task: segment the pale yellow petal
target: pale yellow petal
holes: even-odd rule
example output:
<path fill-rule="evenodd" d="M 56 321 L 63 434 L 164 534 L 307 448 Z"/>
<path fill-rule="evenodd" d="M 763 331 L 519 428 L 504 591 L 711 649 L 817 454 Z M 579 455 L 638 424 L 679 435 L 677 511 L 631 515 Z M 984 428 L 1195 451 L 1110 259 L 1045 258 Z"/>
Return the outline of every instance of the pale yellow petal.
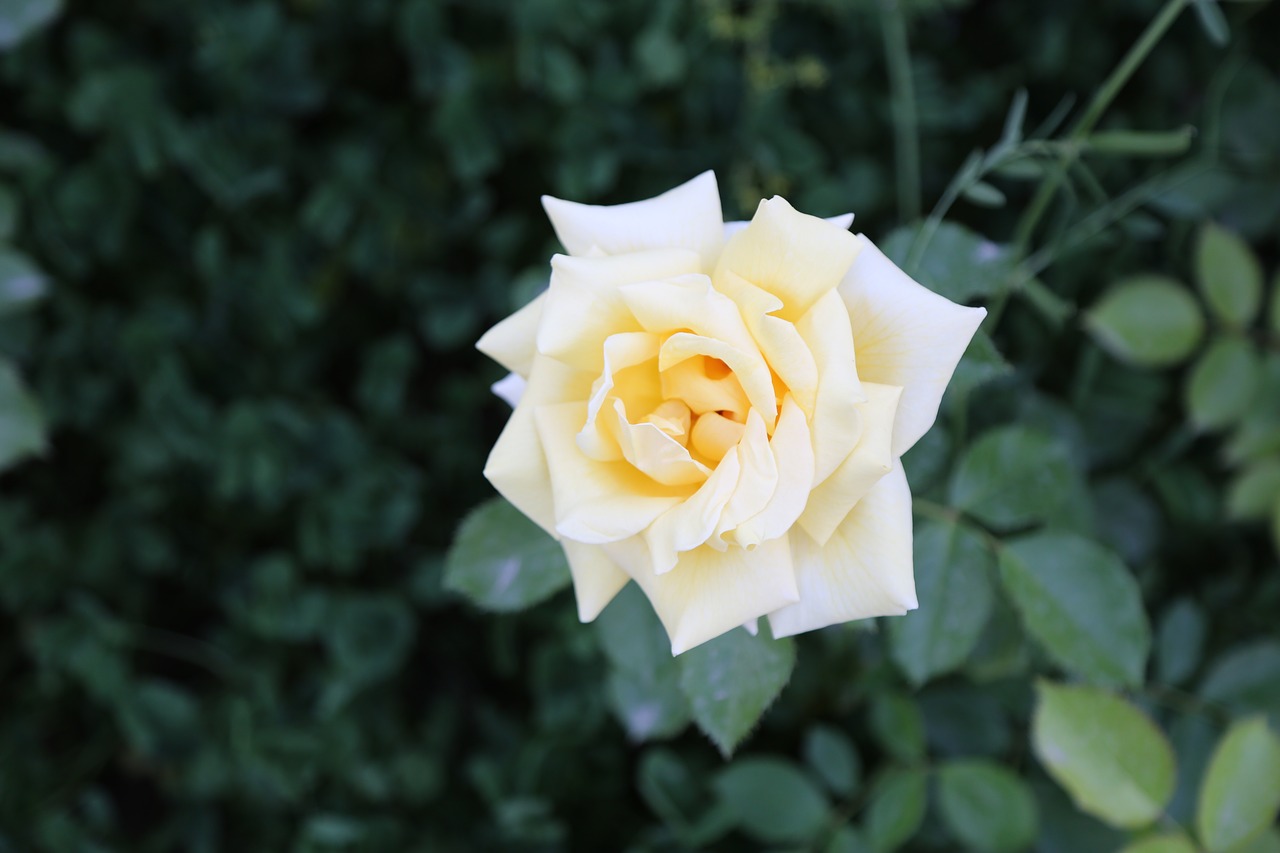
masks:
<path fill-rule="evenodd" d="M 563 538 L 562 542 L 570 568 L 580 622 L 592 622 L 604 608 L 629 581 L 630 577 L 610 558 L 601 546 L 584 544 Z"/>
<path fill-rule="evenodd" d="M 738 307 L 731 299 L 713 287 L 712 279 L 704 275 L 686 275 L 634 284 L 621 285 L 619 289 L 634 317 L 646 331 L 662 334 L 680 331 L 688 331 L 721 341 L 737 349 L 754 349 L 752 338 L 743 320 Z"/>
<path fill-rule="evenodd" d="M 770 500 L 758 514 L 737 525 L 732 537 L 740 546 L 753 547 L 763 542 L 783 536 L 793 525 L 806 507 L 814 474 L 814 460 L 809 431 L 803 410 L 789 394 L 784 400 L 777 428 L 770 442 L 770 450 L 774 457 L 778 479 Z"/>
<path fill-rule="evenodd" d="M 894 428 L 893 453 L 900 457 L 933 425 L 944 390 L 968 344 L 986 314 L 986 309 L 960 306 L 914 282 L 863 235 L 857 235 L 864 247 L 840 286 L 840 293 L 848 308 L 852 324 L 859 374 L 863 380 L 904 387 Z"/>
<path fill-rule="evenodd" d="M 860 406 L 862 426 L 861 437 L 854 449 L 833 474 L 812 490 L 805 512 L 799 517 L 799 523 L 819 545 L 824 545 L 859 500 L 884 476 L 893 468 L 895 459 L 891 447 L 894 420 L 902 391 L 900 387 L 865 382 L 861 385 L 869 399 Z"/>
<path fill-rule="evenodd" d="M 860 405 L 867 400 L 859 379 L 861 372 L 855 358 L 855 344 L 848 315 L 838 294 L 830 290 L 795 325 L 814 357 L 818 373 L 818 386 L 810 424 L 815 454 L 815 485 L 825 480 L 847 457 L 860 438 L 861 429 Z"/>
<path fill-rule="evenodd" d="M 659 371 L 666 371 L 690 358 L 703 356 L 723 362 L 734 375 L 751 405 L 761 413 L 769 433 L 775 427 L 777 411 L 777 400 L 771 374 L 759 352 L 751 343 L 747 349 L 740 349 L 719 339 L 686 332 L 679 332 L 667 338 L 659 352 Z M 691 400 L 684 400 L 697 413 L 700 408 Z"/>
<path fill-rule="evenodd" d="M 660 347 L 660 337 L 644 332 L 624 332 L 606 337 L 601 347 L 603 367 L 600 376 L 594 380 L 588 402 L 586 420 L 576 439 L 579 449 L 597 461 L 616 461 L 624 458 L 615 433 L 609 427 L 609 421 L 601 418 L 601 413 L 611 411 L 607 403 L 619 394 L 642 405 L 648 402 L 650 410 L 660 402 L 661 387 L 656 366 L 656 357 Z M 631 370 L 643 366 L 650 361 L 654 362 L 650 370 Z"/>
<path fill-rule="evenodd" d="M 518 374 L 513 372 L 508 374 L 500 380 L 491 385 L 491 391 L 514 409 L 518 405 L 527 385 L 527 381 Z"/>
<path fill-rule="evenodd" d="M 912 531 L 911 496 L 900 463 L 863 497 L 824 546 L 816 544 L 801 528 L 794 528 L 789 536 L 800 601 L 769 614 L 774 636 L 789 636 L 848 621 L 882 615 L 900 615 L 917 606 L 912 565 Z"/>
<path fill-rule="evenodd" d="M 632 539 L 606 546 L 606 550 L 637 582 L 648 597 L 672 640 L 673 654 L 679 654 L 796 600 L 798 596 L 787 538 L 767 542 L 752 551 L 734 547 L 722 552 L 706 546 L 681 554 L 676 569 L 661 575 L 652 574 L 643 541 Z"/>
<path fill-rule="evenodd" d="M 554 503 L 555 529 L 561 536 L 589 544 L 599 544 L 625 538 L 640 532 L 665 511 L 681 503 L 689 488 L 661 486 L 626 462 L 600 462 L 590 458 L 578 448 L 575 437 L 586 418 L 586 404 L 580 401 L 534 407 L 534 421 L 547 463 Z"/>
<path fill-rule="evenodd" d="M 611 335 L 642 330 L 622 297 L 619 286 L 680 276 L 698 271 L 699 259 L 695 253 L 684 250 L 656 250 L 611 257 L 574 257 L 558 255 L 553 258 L 551 281 L 543 306 L 536 337 L 537 348 L 540 353 L 556 358 L 580 369 L 598 371 L 602 369 L 602 342 Z"/>
<path fill-rule="evenodd" d="M 711 472 L 706 466 L 693 459 L 687 448 L 652 422 L 632 423 L 628 421 L 626 411 L 621 400 L 614 399 L 611 411 L 612 422 L 623 457 L 639 471 L 661 484 L 673 486 L 698 485 L 705 481 Z"/>
<path fill-rule="evenodd" d="M 536 355 L 525 391 L 488 457 L 484 474 L 499 492 L 526 515 L 557 538 L 550 474 L 534 421 L 533 411 L 538 405 L 579 399 L 589 393 L 592 379 L 590 374 L 574 370 L 552 359 Z"/>
<path fill-rule="evenodd" d="M 827 217 L 823 220 L 842 230 L 847 231 L 853 223 L 855 216 L 852 212 L 831 217 Z M 751 223 L 746 220 L 724 222 L 724 237 L 725 243 L 735 234 L 744 229 Z"/>
<path fill-rule="evenodd" d="M 543 196 L 543 205 L 562 244 L 571 255 L 586 255 L 593 246 L 610 255 L 662 248 L 681 248 L 693 250 L 700 255 L 704 272 L 710 272 L 722 246 L 723 222 L 715 173 L 708 171 L 677 187 L 651 199 L 610 206 L 589 205 Z"/>
<path fill-rule="evenodd" d="M 763 511 L 770 501 L 778 485 L 780 473 L 763 420 L 758 412 L 753 409 L 749 413 L 742 438 L 737 446 L 740 474 L 732 495 L 723 510 L 713 538 L 707 543 L 714 547 L 724 548 L 727 541 L 737 541 L 724 535 L 735 531 L 739 525 Z"/>
<path fill-rule="evenodd" d="M 794 320 L 809 310 L 818 299 L 839 284 L 859 250 L 858 241 L 848 232 L 818 218 L 800 213 L 779 196 L 761 202 L 750 224 L 728 240 L 717 266 L 717 278 L 723 270 L 729 270 L 780 298 L 785 303 L 779 314 L 783 319 Z"/>
<path fill-rule="evenodd" d="M 676 565 L 680 553 L 689 551 L 706 543 L 715 532 L 722 514 L 738 483 L 741 467 L 738 448 L 734 447 L 726 454 L 709 476 L 689 497 L 656 517 L 643 534 L 652 561 L 650 571 L 655 574 L 669 573 Z"/>
<path fill-rule="evenodd" d="M 513 373 L 525 378 L 529 376 L 536 351 L 537 332 L 547 294 L 544 292 L 488 330 L 476 343 L 476 348 Z"/>

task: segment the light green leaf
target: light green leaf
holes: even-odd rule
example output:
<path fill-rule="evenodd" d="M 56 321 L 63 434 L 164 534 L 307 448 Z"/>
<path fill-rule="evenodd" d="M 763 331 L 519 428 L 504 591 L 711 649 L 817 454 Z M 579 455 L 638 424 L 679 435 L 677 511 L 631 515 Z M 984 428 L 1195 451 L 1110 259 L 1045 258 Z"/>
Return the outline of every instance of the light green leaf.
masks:
<path fill-rule="evenodd" d="M 1280 504 L 1280 455 L 1260 459 L 1248 465 L 1236 476 L 1228 487 L 1226 501 L 1226 510 L 1229 517 L 1235 520 L 1265 520 L 1270 516 L 1272 509 Z"/>
<path fill-rule="evenodd" d="M 861 775 L 861 761 L 850 738 L 841 731 L 830 726 L 817 725 L 807 731 L 803 744 L 803 753 L 806 763 L 823 782 L 830 791 L 840 797 L 850 797 L 858 787 Z"/>
<path fill-rule="evenodd" d="M 46 447 L 44 419 L 38 404 L 26 389 L 16 372 L 8 362 L 0 358 L 0 471 L 31 455 L 43 453 Z"/>
<path fill-rule="evenodd" d="M 1010 770 L 992 761 L 976 759 L 948 762 L 940 767 L 938 781 L 939 804 L 942 816 L 956 838 L 969 849 L 994 853 L 1022 850 L 1028 847 L 1036 836 L 1038 818 L 1035 800 L 1027 784 Z"/>
<path fill-rule="evenodd" d="M 1280 737 L 1270 730 L 1264 718 L 1256 717 L 1235 723 L 1221 739 L 1211 760 L 1202 785 L 1197 811 L 1197 829 L 1204 846 L 1212 853 L 1222 853 L 1247 842 L 1275 821 L 1280 804 Z"/>
<path fill-rule="evenodd" d="M 885 752 L 905 762 L 911 762 L 923 759 L 926 747 L 924 717 L 917 703 L 905 695 L 894 692 L 883 691 L 874 695 L 870 708 L 870 727 L 878 743 Z"/>
<path fill-rule="evenodd" d="M 1198 853 L 1196 846 L 1183 835 L 1178 833 L 1162 833 L 1164 834 L 1150 836 L 1125 846 L 1119 853 Z"/>
<path fill-rule="evenodd" d="M 822 829 L 828 816 L 828 804 L 820 789 L 802 772 L 784 759 L 770 757 L 749 757 L 738 759 L 720 772 L 712 784 L 718 795 L 733 815 L 742 831 L 765 843 L 802 843 L 812 840 Z"/>
<path fill-rule="evenodd" d="M 1188 150 L 1195 135 L 1194 128 L 1187 126 L 1170 131 L 1103 131 L 1092 134 L 1084 142 L 1090 152 L 1123 156 L 1156 157 L 1176 156 L 1184 153 Z"/>
<path fill-rule="evenodd" d="M 1238 421 L 1248 412 L 1255 397 L 1261 376 L 1259 355 L 1251 342 L 1242 338 L 1224 337 L 1215 340 L 1199 358 L 1189 375 L 1186 390 L 1186 403 L 1192 422 L 1202 429 L 1218 429 Z"/>
<path fill-rule="evenodd" d="M 1266 712 L 1280 714 L 1280 642 L 1268 639 L 1238 647 L 1217 659 L 1202 682 L 1199 693 L 1204 700 L 1225 704 L 1235 713 Z"/>
<path fill-rule="evenodd" d="M 1120 697 L 1101 689 L 1081 686 L 1063 686 L 1041 681 L 1037 686 L 1038 700 L 1032 723 L 1032 742 L 1037 756 L 1051 776 L 1064 787 L 1080 809 L 1120 828 L 1138 828 L 1150 824 L 1159 816 L 1174 791 L 1175 769 L 1173 752 L 1165 736 L 1143 712 Z"/>
<path fill-rule="evenodd" d="M 63 0 L 0 0 L 0 52 L 13 48 L 49 24 L 62 12 Z"/>
<path fill-rule="evenodd" d="M 1225 322 L 1240 327 L 1248 326 L 1256 316 L 1261 303 L 1263 279 L 1260 263 L 1248 244 L 1237 235 L 1211 222 L 1206 222 L 1199 232 L 1194 259 L 1197 283 L 1213 314 Z"/>
<path fill-rule="evenodd" d="M 1084 678 L 1106 684 L 1140 685 L 1151 639 L 1138 584 L 1118 557 L 1097 543 L 1072 534 L 1048 532 L 1011 540 L 1000 556 L 1001 577 L 1026 629 L 1059 665 Z"/>
<path fill-rule="evenodd" d="M 1230 33 L 1226 19 L 1218 5 L 1218 0 L 1193 0 L 1193 5 L 1199 21 L 1206 35 L 1213 44 L 1220 47 L 1228 44 Z"/>
<path fill-rule="evenodd" d="M 1085 314 L 1084 327 L 1104 349 L 1122 361 L 1141 366 L 1160 367 L 1176 364 L 1190 355 L 1204 334 L 1204 319 L 1194 297 L 1176 280 L 1154 275 L 1142 275 L 1123 280 L 1111 288 L 1098 303 Z"/>
<path fill-rule="evenodd" d="M 950 485 L 950 503 L 991 527 L 1003 530 L 1018 528 L 1046 519 L 1060 506 L 1064 495 L 1070 491 L 1075 474 L 1067 449 L 1044 432 L 1015 425 L 987 430 L 967 450 L 955 470 Z"/>
<path fill-rule="evenodd" d="M 1280 832 L 1274 828 L 1270 828 L 1244 844 L 1234 848 L 1228 853 L 1280 853 Z"/>
<path fill-rule="evenodd" d="M 921 607 L 888 623 L 892 657 L 916 686 L 921 685 L 936 675 L 956 669 L 965 662 L 976 645 L 990 615 L 992 604 L 991 578 L 995 568 L 995 560 L 985 541 L 967 525 L 948 521 L 919 525 L 914 536 L 914 563 L 917 594 Z"/>
<path fill-rule="evenodd" d="M 24 255 L 0 245 L 0 316 L 24 308 L 43 297 L 47 290 L 47 280 L 45 276 L 33 262 Z"/>
<path fill-rule="evenodd" d="M 730 631 L 679 656 L 680 682 L 699 728 L 713 741 L 724 756 L 728 757 L 754 726 L 787 683 L 795 664 L 795 647 L 792 638 L 772 639 L 765 623 L 756 637 L 741 629 Z"/>
<path fill-rule="evenodd" d="M 1207 628 L 1206 620 L 1202 609 L 1191 599 L 1184 598 L 1176 601 L 1165 611 L 1158 627 L 1155 660 L 1158 679 L 1163 684 L 1176 685 L 1186 680 L 1194 672 L 1200 661 Z"/>
<path fill-rule="evenodd" d="M 673 666 L 646 676 L 620 670 L 610 672 L 607 683 L 607 699 L 611 710 L 632 741 L 641 742 L 675 736 L 686 728 L 691 719 L 691 711 L 678 683 L 678 670 Z"/>
<path fill-rule="evenodd" d="M 1007 202 L 1004 193 L 994 186 L 982 180 L 967 187 L 963 192 L 963 196 L 975 205 L 992 208 L 1002 207 Z"/>
<path fill-rule="evenodd" d="M 918 832 L 924 820 L 927 791 L 927 775 L 922 768 L 891 768 L 878 778 L 872 789 L 864 820 L 864 830 L 867 842 L 878 853 L 885 853 L 898 849 Z"/>
<path fill-rule="evenodd" d="M 482 504 L 464 519 L 446 559 L 445 587 L 462 594 L 482 609 L 501 612 L 517 611 L 541 602 L 569 584 L 571 579 L 563 550 L 557 542 L 500 496 Z"/>

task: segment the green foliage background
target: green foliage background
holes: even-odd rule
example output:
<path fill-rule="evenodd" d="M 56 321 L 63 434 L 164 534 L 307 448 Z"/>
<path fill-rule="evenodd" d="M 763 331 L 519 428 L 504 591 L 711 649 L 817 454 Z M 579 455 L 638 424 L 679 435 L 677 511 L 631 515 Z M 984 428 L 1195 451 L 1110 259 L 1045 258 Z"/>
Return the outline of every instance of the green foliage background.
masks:
<path fill-rule="evenodd" d="M 1265 761 L 1280 725 L 1280 571 L 1280 404 L 1280 9 L 1263 2 L 1186 11 L 1123 90 L 1038 230 L 1019 242 L 1019 215 L 1065 149 L 1034 145 L 982 178 L 961 168 L 971 149 L 994 150 L 1018 90 L 1026 89 L 1028 134 L 1071 93 L 1086 101 L 1158 9 L 1150 0 L 1099 3 L 825 0 L 745 4 L 721 0 L 413 0 L 0 1 L 0 468 L 0 851 L 638 849 L 769 845 L 832 850 L 1117 850 L 1280 850 Z M 479 334 L 542 287 L 555 240 L 538 207 L 540 193 L 599 203 L 645 198 L 708 168 L 716 168 L 731 218 L 776 192 L 816 215 L 846 212 L 934 289 L 993 310 L 928 439 L 905 460 L 919 512 L 920 613 L 799 637 L 790 682 L 730 763 L 689 721 L 711 725 L 695 694 L 719 657 L 675 664 L 652 645 L 653 626 L 626 596 L 593 626 L 580 626 L 554 561 L 500 611 L 552 596 L 522 612 L 488 615 L 444 583 L 445 554 L 463 513 L 492 495 L 478 472 L 507 412 L 486 388 L 501 372 L 470 348 Z M 1107 775 L 1106 749 L 1083 768 L 1056 766 L 1055 743 L 1090 757 L 1102 732 L 1118 733 L 1155 778 Z M 951 187 L 961 196 L 926 245 L 910 220 Z M 920 190 L 903 170 L 918 139 Z M 1243 829 L 1218 814 L 1247 800 Z M 786 681 L 791 653 L 770 652 Z M 1138 840 L 1157 819 L 1164 836 Z"/>

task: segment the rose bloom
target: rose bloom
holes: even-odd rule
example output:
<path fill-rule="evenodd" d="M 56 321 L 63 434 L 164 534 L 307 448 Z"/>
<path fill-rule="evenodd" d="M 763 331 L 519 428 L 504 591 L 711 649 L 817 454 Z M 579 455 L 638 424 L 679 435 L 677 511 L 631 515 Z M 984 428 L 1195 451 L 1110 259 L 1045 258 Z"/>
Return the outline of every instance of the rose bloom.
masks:
<path fill-rule="evenodd" d="M 918 606 L 913 581 L 911 496 L 899 459 L 930 427 L 954 369 L 986 310 L 959 306 L 914 282 L 864 236 L 849 234 L 852 214 L 828 221 L 797 212 L 780 196 L 761 202 L 751 223 L 723 223 L 715 175 L 708 172 L 651 200 L 599 207 L 544 197 L 543 204 L 567 254 L 553 256 L 549 290 L 487 332 L 476 346 L 512 372 L 494 387 L 515 409 L 488 459 L 485 474 L 503 496 L 562 543 L 571 570 L 580 618 L 590 622 L 630 579 L 645 592 L 670 636 L 675 655 L 767 614 L 774 636 L 788 636 L 855 619 L 903 613 Z"/>

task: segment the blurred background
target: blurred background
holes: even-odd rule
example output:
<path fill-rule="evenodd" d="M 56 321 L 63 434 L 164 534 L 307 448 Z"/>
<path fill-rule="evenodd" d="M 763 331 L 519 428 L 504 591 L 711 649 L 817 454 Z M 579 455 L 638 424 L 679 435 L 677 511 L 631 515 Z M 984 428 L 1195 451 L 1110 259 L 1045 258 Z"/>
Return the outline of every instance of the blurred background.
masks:
<path fill-rule="evenodd" d="M 512 0 L 0 1 L 0 851 L 741 849 L 786 842 L 798 849 L 980 849 L 928 798 L 907 835 L 867 826 L 875 787 L 892 768 L 977 754 L 1014 770 L 1034 794 L 1036 850 L 1114 850 L 1124 837 L 1075 810 L 1027 753 L 1032 678 L 1054 670 L 999 600 L 971 656 L 928 678 L 901 666 L 874 624 L 802 637 L 793 680 L 742 753 L 771 756 L 820 794 L 816 828 L 778 836 L 742 817 L 718 754 L 677 707 L 655 728 L 629 718 L 596 627 L 578 625 L 568 590 L 518 614 L 486 615 L 444 583 L 445 554 L 461 516 L 493 493 L 479 473 L 508 411 L 487 389 L 503 372 L 471 348 L 478 335 L 544 287 L 555 242 L 538 196 L 607 203 L 645 198 L 711 168 L 719 174 L 727 219 L 750 216 L 758 199 L 777 193 L 811 214 L 857 213 L 856 230 L 901 249 L 973 149 L 993 146 L 1019 89 L 1027 92 L 1026 133 L 1087 100 L 1158 10 L 1157 1 L 983 3 L 960 0 Z M 1034 424 L 1065 450 L 1073 507 L 1060 519 L 1118 553 L 1137 575 L 1156 640 L 1156 661 L 1146 699 L 1190 768 L 1237 711 L 1278 712 L 1280 583 L 1267 523 L 1280 516 L 1280 312 L 1268 298 L 1232 325 L 1196 294 L 1195 237 L 1208 221 L 1238 237 L 1273 291 L 1280 227 L 1280 9 L 1263 2 L 1179 17 L 1101 123 L 1109 131 L 1198 129 L 1172 156 L 1099 157 L 1046 221 L 1063 228 L 1156 174 L 1170 181 L 1042 275 L 1043 305 L 1014 297 L 967 366 L 934 439 L 906 461 L 916 494 L 947 504 L 946 479 L 974 435 L 1003 424 Z M 1135 338 L 1078 318 L 1120 278 L 1141 272 L 1183 283 L 1207 329 L 1174 356 L 1145 359 Z M 987 301 L 958 252 L 978 240 L 1009 241 L 1036 184 L 1011 173 L 958 201 L 921 277 L 962 300 Z M 1248 343 L 1249 357 L 1220 366 L 1211 387 L 1239 390 L 1225 415 L 1186 390 L 1193 347 L 1220 334 Z M 1243 648 L 1245 688 L 1196 701 L 1198 678 Z M 1188 779 L 1171 810 L 1185 819 L 1196 783 Z"/>

